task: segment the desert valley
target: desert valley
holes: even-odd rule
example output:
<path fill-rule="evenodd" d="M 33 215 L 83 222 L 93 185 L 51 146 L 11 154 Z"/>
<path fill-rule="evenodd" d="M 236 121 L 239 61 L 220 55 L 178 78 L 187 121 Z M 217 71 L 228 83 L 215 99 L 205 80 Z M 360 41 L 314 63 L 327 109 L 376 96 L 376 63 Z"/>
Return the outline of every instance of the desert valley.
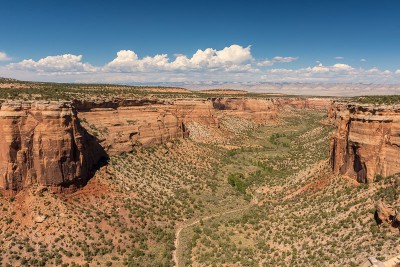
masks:
<path fill-rule="evenodd" d="M 0 140 L 0 248 L 1 266 L 354 266 L 380 264 L 395 266 L 399 253 L 400 199 L 400 96 L 373 96 L 344 98 L 259 94 L 238 90 L 221 90 L 193 91 L 176 87 L 140 87 L 116 85 L 43 83 L 1 79 Z"/>

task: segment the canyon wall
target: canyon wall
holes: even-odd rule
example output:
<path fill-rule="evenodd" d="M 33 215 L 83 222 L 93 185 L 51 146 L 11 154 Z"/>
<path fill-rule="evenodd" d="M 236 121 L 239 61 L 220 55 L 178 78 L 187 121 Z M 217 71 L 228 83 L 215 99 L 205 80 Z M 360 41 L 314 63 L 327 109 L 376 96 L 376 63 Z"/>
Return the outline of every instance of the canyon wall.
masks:
<path fill-rule="evenodd" d="M 266 123 L 277 118 L 279 112 L 288 108 L 304 110 L 310 109 L 311 110 L 328 110 L 331 104 L 332 100 L 331 98 L 318 98 L 282 97 L 280 98 L 254 99 L 248 98 L 215 98 L 211 99 L 214 108 L 218 110 L 222 110 L 231 115 L 240 117 L 251 120 L 257 123 Z"/>
<path fill-rule="evenodd" d="M 0 188 L 14 190 L 19 190 L 34 184 L 49 186 L 67 185 L 84 183 L 86 179 L 90 176 L 90 172 L 104 154 L 100 146 L 96 145 L 96 140 L 86 133 L 77 120 L 75 112 L 69 103 L 59 102 L 35 102 L 31 103 L 9 102 L 1 104 L 0 115 Z"/>
<path fill-rule="evenodd" d="M 311 110 L 328 110 L 330 107 L 333 100 L 332 98 L 322 98 L 312 97 L 309 97 L 305 98 L 276 98 L 275 101 L 279 103 L 281 108 L 290 107 L 294 109 Z"/>
<path fill-rule="evenodd" d="M 317 109 L 327 109 L 331 99 L 325 99 L 283 98 L 261 99 L 233 98 L 214 98 L 212 99 L 183 99 L 171 100 L 139 99 L 121 99 L 90 101 L 56 102 L 35 101 L 27 102 L 5 102 L 1 104 L 0 113 L 0 175 L 0 189 L 17 191 L 32 185 L 39 185 L 51 187 L 66 187 L 84 184 L 101 161 L 111 156 L 132 151 L 136 145 L 148 146 L 164 143 L 174 139 L 189 136 L 188 126 L 192 123 L 218 128 L 221 114 L 236 116 L 259 123 L 266 123 L 276 118 L 284 108 Z"/>
<path fill-rule="evenodd" d="M 266 123 L 276 118 L 281 107 L 272 99 L 259 99 L 237 98 L 213 98 L 211 100 L 213 108 L 217 110 L 222 111 L 226 114 L 232 116 L 240 117 L 245 119 L 250 120 L 256 123 Z"/>
<path fill-rule="evenodd" d="M 122 104 L 115 107 L 108 107 L 108 104 L 101 108 L 96 105 L 92 108 L 82 109 L 77 105 L 79 112 L 79 117 L 88 131 L 97 137 L 101 145 L 107 152 L 111 156 L 131 151 L 135 145 L 149 146 L 164 143 L 170 140 L 187 136 L 188 132 L 185 125 L 195 121 L 211 127 L 218 126 L 218 120 L 214 110 L 210 101 L 204 100 L 178 100 L 173 102 L 161 102 L 153 103 L 143 102 L 142 105 L 128 105 Z"/>
<path fill-rule="evenodd" d="M 299 109 L 306 110 L 304 109 L 317 110 L 328 110 L 331 106 L 333 99 L 331 98 L 321 98 L 309 97 L 305 98 L 301 97 L 278 97 L 274 98 L 253 98 L 255 99 L 247 98 L 212 98 L 211 100 L 215 109 L 222 110 L 233 110 L 253 112 L 264 112 L 279 111 L 289 107 L 295 109 Z"/>
<path fill-rule="evenodd" d="M 361 182 L 365 183 L 373 181 L 376 175 L 388 176 L 400 172 L 400 157 L 398 156 L 400 152 L 400 105 L 390 106 L 385 106 L 363 105 L 352 103 L 342 103 L 338 102 L 333 104 L 328 112 L 331 119 L 337 128 L 331 137 L 330 148 L 330 159 L 332 170 L 336 173 L 349 176 L 354 178 Z"/>

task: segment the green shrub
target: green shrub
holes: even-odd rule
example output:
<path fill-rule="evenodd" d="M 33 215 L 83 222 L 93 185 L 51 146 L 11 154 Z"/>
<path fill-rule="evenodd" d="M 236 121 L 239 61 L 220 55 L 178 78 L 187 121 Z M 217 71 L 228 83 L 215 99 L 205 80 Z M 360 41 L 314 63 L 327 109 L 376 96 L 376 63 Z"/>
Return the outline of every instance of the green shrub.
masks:
<path fill-rule="evenodd" d="M 245 179 L 243 174 L 241 173 L 235 173 L 233 174 L 229 174 L 228 178 L 228 182 L 231 186 L 236 188 L 239 192 L 244 193 L 245 193 L 246 189 L 246 186 L 244 180 Z"/>
<path fill-rule="evenodd" d="M 383 180 L 384 179 L 383 176 L 378 174 L 379 175 L 376 175 L 374 180 L 375 182 L 379 182 Z"/>

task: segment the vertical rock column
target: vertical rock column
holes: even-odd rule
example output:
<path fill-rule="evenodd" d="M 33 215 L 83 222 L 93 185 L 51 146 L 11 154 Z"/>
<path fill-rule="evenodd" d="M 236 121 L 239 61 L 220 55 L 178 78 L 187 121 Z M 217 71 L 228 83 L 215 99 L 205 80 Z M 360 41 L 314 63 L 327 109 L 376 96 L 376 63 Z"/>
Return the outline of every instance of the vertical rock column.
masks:
<path fill-rule="evenodd" d="M 101 153 L 95 156 L 96 148 L 94 140 L 88 135 L 80 125 L 71 105 L 66 102 L 31 102 L 27 103 L 15 102 L 7 102 L 2 104 L 0 112 L 0 164 L 0 188 L 8 190 L 20 190 L 35 184 L 46 186 L 67 186 L 82 183 L 88 179 L 91 169 L 98 161 Z"/>

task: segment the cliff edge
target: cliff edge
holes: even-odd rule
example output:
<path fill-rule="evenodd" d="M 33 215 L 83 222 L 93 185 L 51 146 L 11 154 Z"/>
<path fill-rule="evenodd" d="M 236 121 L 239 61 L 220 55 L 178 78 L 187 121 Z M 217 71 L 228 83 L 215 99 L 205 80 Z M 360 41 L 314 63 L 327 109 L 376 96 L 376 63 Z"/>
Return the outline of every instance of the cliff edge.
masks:
<path fill-rule="evenodd" d="M 353 177 L 358 181 L 364 183 L 372 182 L 376 175 L 388 176 L 400 172 L 400 157 L 398 157 L 400 150 L 400 105 L 382 105 L 378 106 L 371 104 L 363 104 L 340 102 L 336 102 L 331 107 L 329 111 L 329 116 L 337 128 L 331 137 L 330 146 L 330 159 L 332 170 L 336 173 Z"/>
<path fill-rule="evenodd" d="M 66 186 L 85 183 L 90 175 L 91 171 L 105 154 L 94 138 L 82 128 L 74 110 L 69 102 L 50 102 L 41 101 L 37 102 L 6 102 L 1 104 L 0 113 L 0 165 L 0 188 L 8 190 L 19 190 L 34 184 L 49 186 Z"/>
<path fill-rule="evenodd" d="M 8 101 L 1 103 L 0 114 L 0 180 L 0 189 L 17 191 L 35 185 L 59 188 L 82 185 L 86 183 L 95 169 L 108 157 L 132 151 L 136 145 L 150 146 L 189 136 L 190 124 L 200 124 L 208 128 L 218 129 L 220 118 L 224 116 L 234 116 L 260 124 L 271 122 L 276 119 L 280 111 L 286 108 L 311 109 L 327 109 L 331 99 L 274 98 L 270 99 L 230 98 L 210 98 L 208 99 L 179 99 L 166 101 L 153 99 L 120 99 L 89 101 Z"/>

